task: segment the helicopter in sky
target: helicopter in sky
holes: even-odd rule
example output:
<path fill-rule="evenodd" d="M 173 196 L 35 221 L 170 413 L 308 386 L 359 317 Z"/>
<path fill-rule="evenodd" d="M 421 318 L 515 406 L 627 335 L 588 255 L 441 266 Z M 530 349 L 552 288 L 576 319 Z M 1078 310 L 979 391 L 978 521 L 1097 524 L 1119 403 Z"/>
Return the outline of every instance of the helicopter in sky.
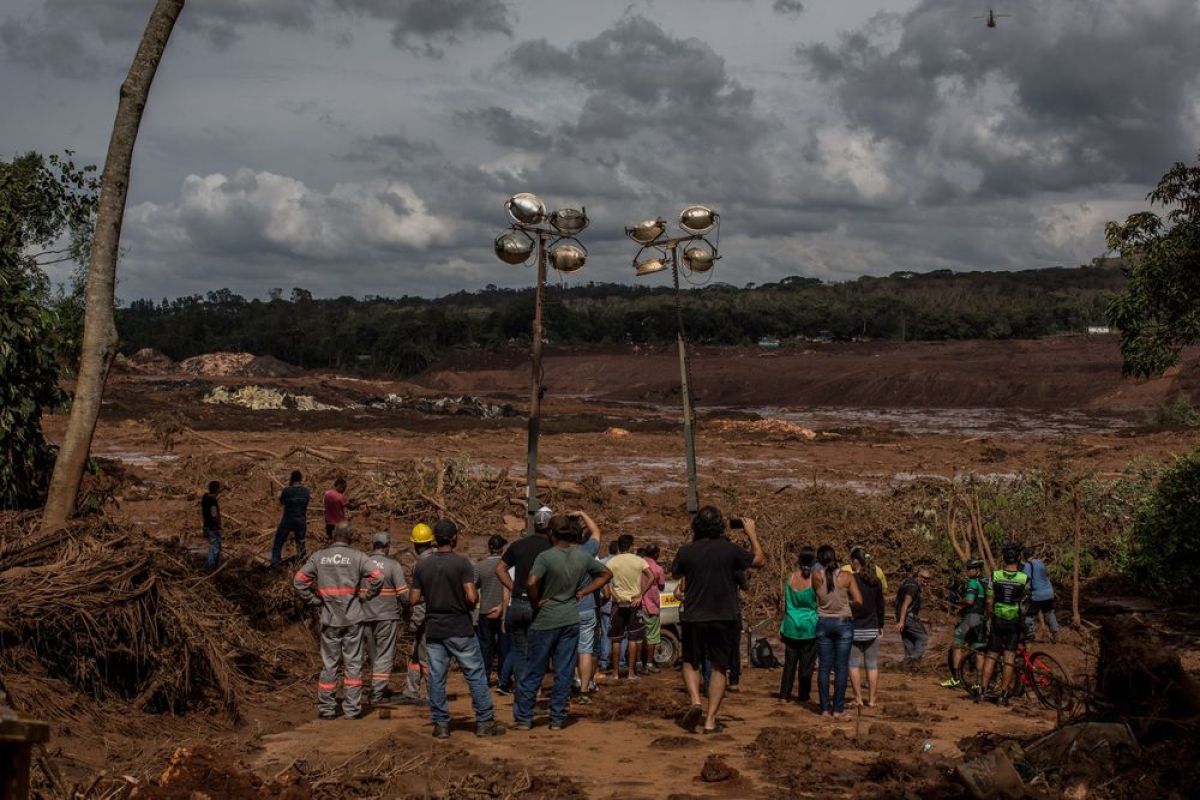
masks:
<path fill-rule="evenodd" d="M 998 24 L 996 19 L 1011 16 L 1010 14 L 997 14 L 990 8 L 986 16 L 976 16 L 975 19 L 986 19 L 986 28 L 996 28 Z"/>

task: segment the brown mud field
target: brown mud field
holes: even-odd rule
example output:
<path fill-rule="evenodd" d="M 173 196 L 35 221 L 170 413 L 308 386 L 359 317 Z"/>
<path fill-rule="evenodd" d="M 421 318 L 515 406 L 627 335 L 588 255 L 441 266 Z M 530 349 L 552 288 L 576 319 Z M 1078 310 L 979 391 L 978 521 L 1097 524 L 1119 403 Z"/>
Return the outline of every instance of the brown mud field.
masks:
<path fill-rule="evenodd" d="M 959 497 L 978 496 L 989 533 L 1045 542 L 1052 561 L 1067 552 L 1070 496 L 1046 487 L 1079 480 L 1103 487 L 1200 444 L 1200 434 L 1148 430 L 1144 415 L 1198 384 L 1197 353 L 1189 353 L 1182 370 L 1155 381 L 1123 381 L 1115 340 L 1106 338 L 920 345 L 820 344 L 769 354 L 754 349 L 696 350 L 692 361 L 701 416 L 697 434 L 701 500 L 759 518 L 769 562 L 746 596 L 746 623 L 770 635 L 779 583 L 798 543 L 868 544 L 894 583 L 905 560 L 933 567 L 930 652 L 920 670 L 901 669 L 898 634 L 885 632 L 879 705 L 835 721 L 773 698 L 780 672 L 746 667 L 740 693 L 727 696 L 722 735 L 690 736 L 675 721 L 687 702 L 675 670 L 603 689 L 591 705 L 572 704 L 573 724 L 560 734 L 544 727 L 491 740 L 472 736 L 466 687 L 457 676 L 450 680 L 455 727 L 449 743 L 433 743 L 425 713 L 405 707 L 352 722 L 315 720 L 316 658 L 312 618 L 291 599 L 290 568 L 268 567 L 279 488 L 294 467 L 318 490 L 345 474 L 358 530 L 390 530 L 401 551 L 411 524 L 449 514 L 464 530 L 461 549 L 478 556 L 489 534 L 517 535 L 522 517 L 528 368 L 522 357 L 464 353 L 407 382 L 308 373 L 287 375 L 113 374 L 93 447 L 99 472 L 87 480 L 89 516 L 74 527 L 64 545 L 34 541 L 29 517 L 0 518 L 0 572 L 12 593 L 42 591 L 45 575 L 95 562 L 113 571 L 80 598 L 123 590 L 137 607 L 61 601 L 60 618 L 92 632 L 72 659 L 61 657 L 49 622 L 0 616 L 0 673 L 13 704 L 50 720 L 54 736 L 36 764 L 38 797 L 401 797 L 508 798 L 892 797 L 965 796 L 954 767 L 1007 739 L 1028 742 L 1065 720 L 1027 696 L 1005 709 L 938 686 L 953 621 L 944 601 L 947 519 Z M 544 497 L 556 508 L 589 510 L 607 538 L 627 531 L 672 551 L 685 539 L 683 459 L 674 350 L 553 351 L 547 361 L 541 460 Z M 226 561 L 215 576 L 200 577 L 199 497 L 207 480 L 223 481 Z M 1038 647 L 1061 661 L 1082 693 L 1091 689 L 1099 655 L 1095 628 L 1091 624 Z M 1134 602 L 1144 623 L 1163 628 L 1191 679 L 1200 671 L 1196 625 Z M 1027 784 L 1033 796 L 1059 797 L 1086 777 L 1091 796 L 1131 796 L 1114 776 L 1082 772 Z M 106 635 L 136 658 L 138 677 L 121 683 L 109 672 L 79 666 Z M 218 388 L 260 387 L 292 398 L 266 410 L 205 401 Z M 991 481 L 1042 494 L 1036 513 L 1022 514 L 992 499 Z M 1107 558 L 1119 524 L 1098 512 L 1084 520 L 1096 560 Z M 1102 582 L 1084 585 L 1085 610 L 1120 591 Z M 51 415 L 44 424 L 52 440 L 61 435 L 66 418 Z M 320 510 L 310 507 L 310 551 L 319 538 Z M 1060 619 L 1069 620 L 1069 585 L 1060 584 Z M 511 699 L 497 697 L 497 717 L 510 721 Z M 300 411 L 297 396 L 333 409 Z M 118 569 L 125 562 L 142 565 L 135 576 Z M 0 600 L 21 606 L 0 584 Z"/>

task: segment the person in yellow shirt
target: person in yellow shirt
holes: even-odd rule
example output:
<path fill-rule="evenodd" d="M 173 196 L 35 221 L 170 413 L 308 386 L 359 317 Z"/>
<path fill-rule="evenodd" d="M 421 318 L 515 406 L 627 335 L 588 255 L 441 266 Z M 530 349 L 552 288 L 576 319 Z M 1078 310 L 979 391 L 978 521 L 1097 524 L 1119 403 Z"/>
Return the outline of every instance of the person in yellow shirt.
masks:
<path fill-rule="evenodd" d="M 613 575 L 612 582 L 606 589 L 613 601 L 609 634 L 612 657 L 612 681 L 620 680 L 620 652 L 622 640 L 627 640 L 627 652 L 628 676 L 630 680 L 638 680 L 634 667 L 638 662 L 641 645 L 645 637 L 645 622 L 642 612 L 642 594 L 654 579 L 652 572 L 645 560 L 632 552 L 634 537 L 630 534 L 622 534 L 617 541 L 618 554 L 610 559 L 606 565 Z"/>

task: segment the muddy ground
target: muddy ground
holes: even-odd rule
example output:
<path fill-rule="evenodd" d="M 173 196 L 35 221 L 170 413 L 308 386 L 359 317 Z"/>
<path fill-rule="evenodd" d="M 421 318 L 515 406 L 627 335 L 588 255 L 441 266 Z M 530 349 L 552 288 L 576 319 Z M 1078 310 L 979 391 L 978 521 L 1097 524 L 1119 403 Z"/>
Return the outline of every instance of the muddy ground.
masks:
<path fill-rule="evenodd" d="M 461 679 L 452 680 L 457 725 L 449 745 L 433 744 L 425 715 L 407 708 L 353 722 L 316 722 L 312 700 L 315 659 L 296 665 L 296 679 L 284 685 L 255 687 L 241 703 L 237 720 L 219 713 L 155 716 L 114 702 L 102 716 L 80 706 L 74 718 L 56 718 L 50 754 L 66 779 L 83 780 L 107 769 L 101 787 L 156 777 L 178 746 L 215 746 L 218 761 L 243 767 L 265 782 L 303 774 L 304 796 L 611 797 L 901 796 L 944 780 L 973 738 L 984 734 L 1025 737 L 1054 728 L 1057 718 L 1028 699 L 1009 709 L 970 703 L 964 694 L 937 687 L 938 665 L 950 636 L 950 618 L 934 613 L 930 662 L 917 674 L 898 670 L 899 640 L 892 630 L 885 637 L 881 703 L 836 723 L 772 698 L 779 672 L 747 668 L 742 691 L 726 703 L 727 733 L 711 737 L 688 735 L 673 720 L 686 702 L 675 672 L 603 690 L 595 704 L 571 708 L 577 722 L 561 735 L 542 728 L 493 740 L 475 740 L 466 727 L 469 704 Z M 698 350 L 693 365 L 700 410 L 698 436 L 702 499 L 722 504 L 747 495 L 786 506 L 792 493 L 816 485 L 871 496 L 969 475 L 1006 477 L 1062 460 L 1093 476 L 1118 476 L 1139 460 L 1159 462 L 1200 443 L 1197 433 L 1151 432 L 1142 426 L 1147 412 L 1196 383 L 1196 354 L 1190 353 L 1182 371 L 1157 381 L 1123 382 L 1114 340 L 1077 338 L 1024 342 L 817 346 L 772 355 L 749 349 Z M 203 483 L 214 478 L 228 484 L 226 544 L 233 558 L 256 564 L 267 557 L 278 510 L 273 500 L 292 465 L 305 469 L 311 484 L 323 488 L 335 474 L 347 474 L 358 527 L 405 536 L 414 518 L 436 512 L 431 505 L 398 508 L 381 477 L 399 464 L 457 465 L 473 474 L 523 476 L 526 435 L 522 417 L 487 418 L 368 406 L 373 397 L 472 395 L 522 408 L 529 378 L 522 358 L 464 354 L 406 383 L 316 373 L 288 378 L 116 374 L 111 380 L 93 450 L 107 476 L 97 490 L 107 518 L 173 543 L 196 558 L 203 549 L 197 506 Z M 673 350 L 554 352 L 547 362 L 540 474 L 555 482 L 559 503 L 593 510 L 608 536 L 627 531 L 674 548 L 683 538 L 683 450 L 677 423 L 677 376 Z M 500 484 L 466 508 L 449 508 L 467 523 L 464 550 L 478 555 L 488 533 L 512 531 L 512 516 L 520 516 L 520 487 Z M 218 385 L 272 387 L 343 407 L 337 411 L 254 410 L 200 402 Z M 1082 680 L 1095 669 L 1091 638 L 1073 632 L 1048 649 Z M 301 619 L 271 633 L 303 654 L 315 651 L 310 627 Z M 818 534 L 793 531 L 796 541 L 820 534 L 845 551 L 858 532 L 825 528 Z M 286 796 L 285 789 L 246 784 L 245 796 Z M 310 542 L 322 526 L 316 503 L 310 513 Z M 45 420 L 51 438 L 62 434 L 64 417 Z M 498 718 L 510 720 L 510 700 L 498 698 Z M 1193 675 L 1200 663 L 1195 650 L 1184 655 Z M 894 581 L 900 564 L 882 564 Z M 14 695 L 27 683 L 9 680 Z M 164 427 L 175 431 L 166 450 Z"/>

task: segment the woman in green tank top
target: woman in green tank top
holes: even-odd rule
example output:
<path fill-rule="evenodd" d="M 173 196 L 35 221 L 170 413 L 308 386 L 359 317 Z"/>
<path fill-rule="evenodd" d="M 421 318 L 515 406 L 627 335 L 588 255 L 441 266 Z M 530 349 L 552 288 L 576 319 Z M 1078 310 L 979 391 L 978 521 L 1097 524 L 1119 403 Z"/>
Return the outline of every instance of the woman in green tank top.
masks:
<path fill-rule="evenodd" d="M 788 578 L 783 585 L 784 612 L 780 628 L 780 635 L 785 647 L 785 656 L 781 686 L 778 695 L 780 703 L 791 701 L 792 686 L 798 676 L 799 681 L 797 703 L 809 703 L 816 656 L 816 628 L 818 617 L 818 600 L 812 584 L 812 567 L 815 562 L 815 550 L 806 547 L 798 554 L 798 567 Z"/>

